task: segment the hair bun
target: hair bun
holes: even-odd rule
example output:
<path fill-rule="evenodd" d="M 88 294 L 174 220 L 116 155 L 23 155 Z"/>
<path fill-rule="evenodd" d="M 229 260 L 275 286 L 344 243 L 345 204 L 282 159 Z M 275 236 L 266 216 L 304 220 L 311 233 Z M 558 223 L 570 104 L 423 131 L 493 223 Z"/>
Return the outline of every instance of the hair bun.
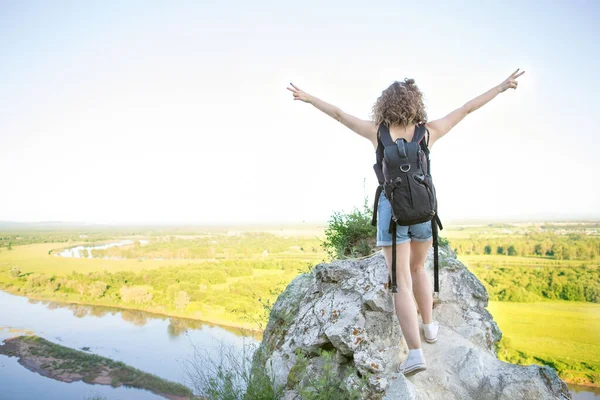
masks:
<path fill-rule="evenodd" d="M 409 85 L 413 85 L 415 84 L 415 80 L 411 78 L 405 78 L 405 84 Z"/>

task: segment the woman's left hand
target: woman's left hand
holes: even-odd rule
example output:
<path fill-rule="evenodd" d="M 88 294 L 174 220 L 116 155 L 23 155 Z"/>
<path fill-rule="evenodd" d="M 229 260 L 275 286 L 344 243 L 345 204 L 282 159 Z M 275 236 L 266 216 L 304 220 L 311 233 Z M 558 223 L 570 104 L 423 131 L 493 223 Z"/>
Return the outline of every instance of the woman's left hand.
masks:
<path fill-rule="evenodd" d="M 524 71 L 523 71 L 519 73 L 518 72 L 520 68 L 519 68 L 514 72 L 505 80 L 499 85 L 498 84 L 498 89 L 501 94 L 503 92 L 510 88 L 515 89 L 518 87 L 518 82 L 516 79 L 526 72 Z"/>

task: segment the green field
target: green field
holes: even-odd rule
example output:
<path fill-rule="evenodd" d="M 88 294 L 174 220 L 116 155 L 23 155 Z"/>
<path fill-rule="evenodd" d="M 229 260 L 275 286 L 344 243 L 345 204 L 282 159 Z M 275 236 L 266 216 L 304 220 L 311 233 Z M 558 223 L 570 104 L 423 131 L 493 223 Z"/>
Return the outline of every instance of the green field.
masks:
<path fill-rule="evenodd" d="M 596 221 L 574 222 L 481 224 L 477 225 L 451 226 L 443 232 L 460 260 L 473 272 L 484 285 L 490 297 L 489 309 L 503 333 L 503 338 L 498 345 L 499 358 L 509 362 L 526 365 L 534 363 L 548 365 L 556 369 L 562 379 L 572 383 L 600 386 L 600 223 Z"/>
<path fill-rule="evenodd" d="M 596 384 L 600 383 L 600 304 L 560 301 L 549 301 L 530 303 L 492 302 L 487 306 L 503 333 L 498 356 L 506 361 L 524 364 L 536 363 L 550 365 L 556 369 L 562 378 L 575 383 L 592 382 Z"/>

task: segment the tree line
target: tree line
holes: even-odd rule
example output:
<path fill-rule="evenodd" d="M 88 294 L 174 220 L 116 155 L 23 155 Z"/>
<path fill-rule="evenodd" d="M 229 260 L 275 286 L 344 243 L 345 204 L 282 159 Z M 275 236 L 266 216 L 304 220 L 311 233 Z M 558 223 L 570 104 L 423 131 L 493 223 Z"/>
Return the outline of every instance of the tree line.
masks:
<path fill-rule="evenodd" d="M 173 266 L 135 272 L 129 271 L 80 273 L 75 271 L 66 275 L 29 273 L 16 266 L 0 271 L 7 279 L 0 280 L 0 289 L 34 298 L 109 306 L 133 308 L 163 314 L 185 316 L 200 319 L 233 323 L 239 326 L 248 325 L 249 320 L 254 322 L 248 327 L 255 327 L 255 321 L 265 324 L 263 304 L 258 299 L 262 298 L 274 302 L 277 296 L 298 273 L 307 272 L 311 266 L 304 260 L 226 260 L 225 261 L 197 263 L 184 266 Z"/>
<path fill-rule="evenodd" d="M 523 235 L 511 235 L 495 237 L 487 237 L 483 235 L 473 235 L 469 238 L 452 238 L 450 242 L 452 247 L 458 255 L 492 255 L 548 257 L 560 260 L 596 260 L 600 254 L 600 236 L 573 234 L 560 235 L 553 233 L 531 233 Z"/>
<path fill-rule="evenodd" d="M 491 300 L 518 302 L 533 302 L 545 299 L 556 300 L 578 301 L 600 303 L 600 283 L 598 266 L 591 265 L 578 267 L 552 266 L 507 266 L 498 261 L 499 262 L 469 262 L 468 267 L 486 287 Z"/>

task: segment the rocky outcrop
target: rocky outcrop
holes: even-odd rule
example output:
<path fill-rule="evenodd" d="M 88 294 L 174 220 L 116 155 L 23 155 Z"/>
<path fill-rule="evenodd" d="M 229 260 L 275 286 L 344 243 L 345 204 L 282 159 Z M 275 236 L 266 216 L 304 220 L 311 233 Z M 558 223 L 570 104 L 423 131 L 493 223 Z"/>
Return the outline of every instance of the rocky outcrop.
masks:
<path fill-rule="evenodd" d="M 381 252 L 363 260 L 346 260 L 316 265 L 310 274 L 302 274 L 292 281 L 274 304 L 261 346 L 255 354 L 255 360 L 274 376 L 276 383 L 285 387 L 284 398 L 288 400 L 302 399 L 301 393 L 318 393 L 326 385 L 337 387 L 336 399 L 478 399 L 571 399 L 566 385 L 550 367 L 520 366 L 497 360 L 494 344 L 501 339 L 501 333 L 491 314 L 486 310 L 488 295 L 483 285 L 457 258 L 449 248 L 440 247 L 440 293 L 434 309 L 434 317 L 441 325 L 439 340 L 433 344 L 422 341 L 428 369 L 408 378 L 396 372 L 397 365 L 406 357 L 407 349 L 394 309 L 387 268 Z M 432 273 L 432 251 L 425 264 Z"/>

